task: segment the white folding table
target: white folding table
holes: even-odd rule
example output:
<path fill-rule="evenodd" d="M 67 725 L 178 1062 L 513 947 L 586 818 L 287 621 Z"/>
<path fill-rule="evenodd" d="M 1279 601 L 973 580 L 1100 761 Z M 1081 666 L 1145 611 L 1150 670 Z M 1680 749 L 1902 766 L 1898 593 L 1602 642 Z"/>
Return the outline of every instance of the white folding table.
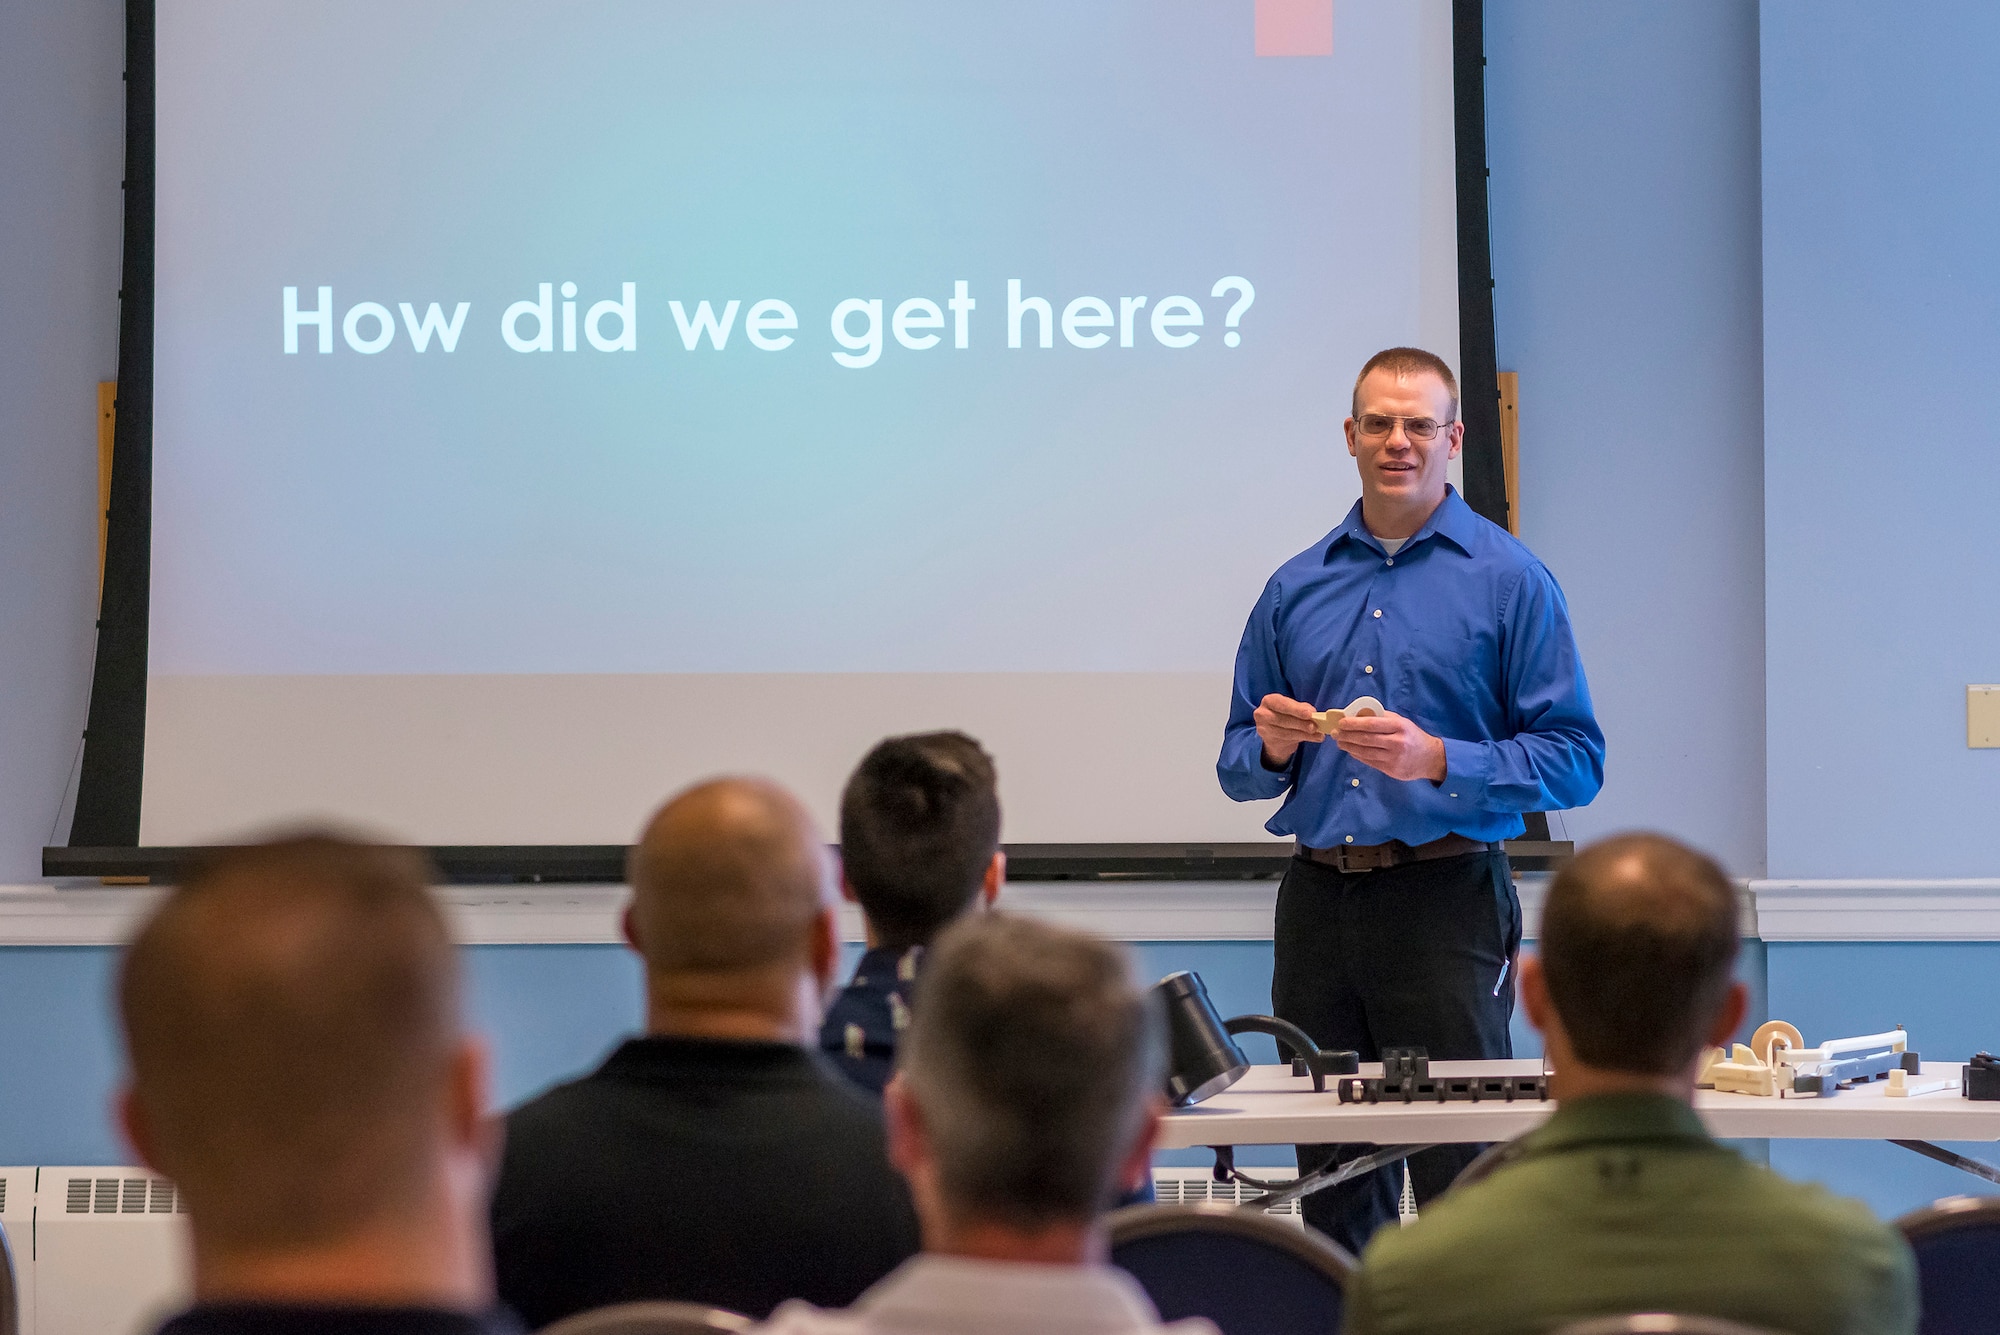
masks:
<path fill-rule="evenodd" d="M 1234 1086 L 1193 1107 L 1172 1110 L 1164 1117 L 1160 1148 L 1226 1147 L 1274 1144 L 1370 1144 L 1382 1147 L 1369 1155 L 1300 1179 L 1254 1203 L 1262 1208 L 1300 1197 L 1435 1144 L 1506 1141 L 1534 1128 L 1554 1110 L 1554 1102 L 1534 1099 L 1434 1102 L 1341 1103 L 1331 1076 L 1325 1093 L 1315 1093 L 1309 1076 L 1292 1076 L 1290 1066 L 1255 1066 Z M 1724 1139 L 1882 1139 L 2000 1184 L 2000 1168 L 1939 1147 L 1935 1141 L 2000 1141 L 2000 1102 L 1965 1100 L 1958 1091 L 1960 1063 L 1924 1062 L 1918 1079 L 1950 1078 L 1950 1089 L 1906 1098 L 1889 1098 L 1887 1081 L 1873 1081 L 1829 1095 L 1780 1098 L 1697 1090 L 1694 1108 L 1712 1134 Z M 1433 1078 L 1536 1075 L 1542 1070 L 1539 1060 L 1431 1062 Z M 1380 1077 L 1380 1063 L 1362 1063 L 1360 1075 Z"/>

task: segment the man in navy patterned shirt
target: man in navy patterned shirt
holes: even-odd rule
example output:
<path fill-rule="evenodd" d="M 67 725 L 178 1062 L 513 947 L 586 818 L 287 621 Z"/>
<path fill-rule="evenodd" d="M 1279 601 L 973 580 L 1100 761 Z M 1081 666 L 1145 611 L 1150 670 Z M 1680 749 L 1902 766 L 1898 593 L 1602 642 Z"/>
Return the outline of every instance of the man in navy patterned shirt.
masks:
<path fill-rule="evenodd" d="M 925 947 L 947 926 L 980 904 L 991 905 L 1005 879 L 1005 856 L 999 847 L 1000 811 L 993 760 L 974 739 L 955 731 L 890 738 L 873 747 L 851 777 L 843 793 L 840 828 L 844 893 L 860 905 L 866 919 L 868 948 L 852 979 L 827 1011 L 821 1034 L 821 1048 L 855 1082 L 879 1095 L 893 1072 L 897 1041 L 909 1022 L 909 1005 Z"/>

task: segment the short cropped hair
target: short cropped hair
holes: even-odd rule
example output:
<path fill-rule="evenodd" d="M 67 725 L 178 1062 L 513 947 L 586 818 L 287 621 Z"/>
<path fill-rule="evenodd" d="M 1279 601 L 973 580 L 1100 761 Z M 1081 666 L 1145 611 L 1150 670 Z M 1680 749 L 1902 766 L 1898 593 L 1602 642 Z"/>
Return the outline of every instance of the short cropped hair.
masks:
<path fill-rule="evenodd" d="M 1709 1028 L 1730 990 L 1739 943 L 1737 899 L 1732 883 L 1712 859 L 1663 835 L 1639 833 L 1613 837 L 1587 848 L 1557 873 L 1543 909 L 1540 950 L 1551 999 L 1577 1057 L 1594 1068 L 1666 1076 L 1684 1070 L 1704 1046 Z"/>
<path fill-rule="evenodd" d="M 953 731 L 894 737 L 879 743 L 864 757 L 843 790 L 839 825 L 844 872 L 881 943 L 896 948 L 926 944 L 945 926 L 963 914 L 975 898 L 999 845 L 1001 815 L 994 762 L 977 741 L 962 733 Z"/>
<path fill-rule="evenodd" d="M 309 1246 L 339 1239 L 376 1216 L 412 1205 L 430 1188 L 429 1161 L 459 1033 L 457 963 L 445 922 L 427 890 L 427 866 L 408 850 L 373 847 L 328 835 L 305 835 L 206 855 L 188 866 L 123 956 L 118 993 L 135 1094 L 156 1168 L 174 1179 L 198 1225 L 227 1246 Z"/>
<path fill-rule="evenodd" d="M 1130 957 L 1123 947 L 1034 920 L 998 913 L 967 918 L 943 933 L 917 986 L 912 1021 L 899 1051 L 903 1077 L 923 1117 L 946 1207 L 960 1218 L 1031 1230 L 1095 1218 L 1121 1194 L 1117 1173 L 1165 1076 L 1164 1018 L 1157 998 L 1135 979 Z"/>
<path fill-rule="evenodd" d="M 725 973 L 757 969 L 804 957 L 812 923 L 829 903 L 830 859 L 822 838 L 798 800 L 776 784 L 759 778 L 725 777 L 696 784 L 670 799 L 654 816 L 626 860 L 639 948 L 653 973 Z"/>
<path fill-rule="evenodd" d="M 1451 398 L 1451 416 L 1456 418 L 1459 402 L 1459 390 L 1454 374 L 1443 359 L 1426 350 L 1410 347 L 1392 347 L 1378 352 L 1369 358 L 1356 378 L 1351 401 L 1351 414 L 1357 416 L 1361 413 L 1360 388 L 1370 374 L 1382 369 L 1397 378 L 1433 373 L 1442 381 Z"/>

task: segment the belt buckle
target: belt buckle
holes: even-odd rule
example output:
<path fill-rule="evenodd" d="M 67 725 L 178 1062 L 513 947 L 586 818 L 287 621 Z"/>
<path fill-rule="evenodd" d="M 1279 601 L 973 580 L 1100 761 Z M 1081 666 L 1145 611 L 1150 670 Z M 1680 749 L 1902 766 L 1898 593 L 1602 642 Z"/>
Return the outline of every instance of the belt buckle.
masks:
<path fill-rule="evenodd" d="M 1341 874 L 1350 875 L 1366 873 L 1379 869 L 1382 864 L 1374 862 L 1356 863 L 1350 861 L 1350 850 L 1346 845 L 1334 847 L 1334 866 Z"/>

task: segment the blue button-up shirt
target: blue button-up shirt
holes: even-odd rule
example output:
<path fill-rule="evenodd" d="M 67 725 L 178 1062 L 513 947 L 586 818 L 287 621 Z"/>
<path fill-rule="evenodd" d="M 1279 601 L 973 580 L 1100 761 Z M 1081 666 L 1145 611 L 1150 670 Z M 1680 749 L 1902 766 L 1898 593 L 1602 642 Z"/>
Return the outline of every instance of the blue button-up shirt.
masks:
<path fill-rule="evenodd" d="M 1272 576 L 1250 616 L 1236 660 L 1232 705 L 1217 769 L 1222 786 L 1237 801 L 1286 797 L 1266 828 L 1316 848 L 1400 840 L 1415 846 L 1454 833 L 1485 842 L 1515 837 L 1525 829 L 1520 813 L 1582 806 L 1593 799 L 1602 785 L 1604 748 L 1561 591 L 1548 571 L 1519 541 L 1472 511 L 1452 488 L 1424 526 L 1391 557 L 1364 526 L 1360 502 L 1327 538 L 1287 562 Z M 1252 712 L 1270 692 L 1331 709 L 1368 694 L 1445 742 L 1446 779 L 1397 781 L 1339 750 L 1333 741 L 1303 744 L 1282 770 L 1265 768 Z"/>

